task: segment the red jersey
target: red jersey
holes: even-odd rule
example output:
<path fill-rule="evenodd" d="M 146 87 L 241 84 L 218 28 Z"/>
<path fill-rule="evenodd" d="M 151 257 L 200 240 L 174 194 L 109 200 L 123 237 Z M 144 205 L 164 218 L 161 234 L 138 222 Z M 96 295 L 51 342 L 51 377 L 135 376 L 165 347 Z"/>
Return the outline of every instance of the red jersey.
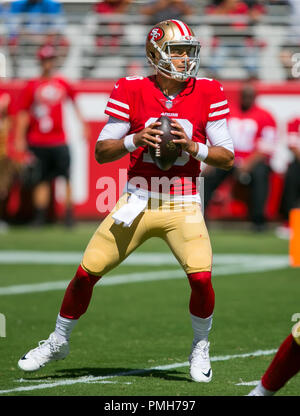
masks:
<path fill-rule="evenodd" d="M 10 93 L 6 91 L 0 91 L 0 120 L 13 113 L 12 101 Z"/>
<path fill-rule="evenodd" d="M 215 6 L 211 5 L 206 8 L 206 13 L 208 14 L 212 14 L 220 16 L 240 16 L 245 15 L 247 16 L 249 12 L 249 9 L 246 3 L 242 2 L 238 2 L 229 10 L 225 10 L 220 6 Z M 234 23 L 233 21 L 233 25 L 237 24 L 236 20 Z M 241 25 L 245 25 L 245 23 L 238 23 Z"/>
<path fill-rule="evenodd" d="M 62 78 L 56 76 L 49 79 L 41 78 L 30 80 L 27 84 L 21 97 L 20 110 L 27 110 L 30 114 L 30 122 L 27 136 L 28 144 L 35 146 L 53 146 L 62 145 L 66 143 L 65 133 L 63 128 L 62 107 L 63 102 L 68 98 L 74 100 L 74 92 L 70 84 Z"/>
<path fill-rule="evenodd" d="M 277 136 L 276 127 L 276 123 L 272 115 L 266 110 L 255 105 L 248 110 L 243 112 L 238 106 L 231 109 L 231 115 L 228 121 L 229 128 L 234 145 L 236 163 L 240 159 L 244 159 L 246 158 L 256 151 L 262 152 L 263 153 L 270 157 L 274 150 Z"/>
<path fill-rule="evenodd" d="M 99 3 L 98 3 L 94 6 L 94 10 L 96 13 L 103 14 L 111 14 L 116 13 L 116 10 L 122 5 L 123 1 L 119 0 L 121 1 L 112 2 L 114 3 L 108 2 L 103 1 Z"/>
<path fill-rule="evenodd" d="M 227 117 L 229 112 L 228 103 L 224 94 L 223 88 L 219 82 L 205 78 L 191 79 L 187 82 L 186 86 L 172 101 L 163 94 L 156 82 L 155 76 L 145 77 L 129 77 L 120 79 L 116 84 L 108 101 L 105 111 L 107 115 L 115 117 L 130 123 L 129 135 L 140 131 L 155 121 L 161 116 L 165 115 L 177 120 L 185 130 L 188 137 L 194 141 L 206 144 L 206 126 L 208 121 L 214 121 Z M 172 167 L 167 171 L 160 170 L 153 161 L 149 153 L 148 146 L 143 146 L 130 153 L 130 165 L 128 171 L 128 180 L 138 177 L 146 179 L 148 190 L 153 189 L 150 179 L 166 177 L 173 181 L 169 193 L 177 195 L 197 194 L 197 179 L 200 173 L 200 162 L 183 150 Z M 144 188 L 143 183 L 139 186 Z"/>
<path fill-rule="evenodd" d="M 295 118 L 291 120 L 290 120 L 287 125 L 287 130 L 288 136 L 287 141 L 288 147 L 296 147 L 300 149 L 300 118 Z"/>
<path fill-rule="evenodd" d="M 0 91 L 0 160 L 2 156 L 3 157 L 6 157 L 8 153 L 8 137 L 7 126 L 4 125 L 5 121 L 7 118 L 7 116 L 11 115 L 12 111 L 11 108 L 11 99 L 10 94 L 6 92 Z"/>

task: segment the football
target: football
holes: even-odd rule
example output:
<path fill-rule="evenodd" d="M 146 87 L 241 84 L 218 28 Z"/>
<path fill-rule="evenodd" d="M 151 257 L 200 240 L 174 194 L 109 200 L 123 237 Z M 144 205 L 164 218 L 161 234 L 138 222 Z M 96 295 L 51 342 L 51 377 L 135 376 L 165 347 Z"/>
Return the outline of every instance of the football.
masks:
<path fill-rule="evenodd" d="M 174 144 L 172 140 L 178 138 L 177 136 L 173 135 L 170 131 L 175 129 L 171 126 L 172 120 L 166 116 L 162 116 L 156 121 L 161 122 L 161 126 L 157 128 L 165 133 L 161 137 L 160 135 L 161 141 L 158 148 L 155 148 L 149 145 L 149 151 L 152 159 L 159 169 L 166 171 L 170 169 L 173 165 L 180 153 L 181 149 L 181 145 L 177 143 Z"/>

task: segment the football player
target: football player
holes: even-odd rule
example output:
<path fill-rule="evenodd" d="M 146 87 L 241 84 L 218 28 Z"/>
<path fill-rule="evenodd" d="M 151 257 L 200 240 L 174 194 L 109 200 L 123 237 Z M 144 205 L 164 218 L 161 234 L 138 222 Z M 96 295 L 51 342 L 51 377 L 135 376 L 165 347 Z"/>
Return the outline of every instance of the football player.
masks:
<path fill-rule="evenodd" d="M 285 385 L 288 380 L 289 380 L 300 371 L 300 320 L 293 327 L 292 332 L 281 344 L 271 363 L 258 384 L 247 396 L 272 396 Z"/>
<path fill-rule="evenodd" d="M 201 212 L 198 182 L 201 161 L 225 169 L 230 169 L 234 161 L 234 151 L 226 120 L 229 113 L 228 103 L 221 84 L 215 80 L 196 77 L 200 64 L 200 44 L 189 26 L 179 20 L 168 20 L 159 23 L 150 30 L 146 42 L 146 53 L 148 59 L 155 69 L 155 75 L 144 78 L 140 77 L 123 78 L 117 81 L 109 99 L 105 112 L 109 118 L 99 137 L 95 150 L 95 156 L 98 163 L 110 163 L 130 153 L 127 188 L 115 207 L 99 226 L 85 250 L 82 261 L 66 291 L 54 330 L 46 341 L 23 356 L 17 364 L 25 371 L 34 371 L 52 360 L 63 358 L 68 354 L 70 334 L 80 316 L 87 310 L 94 286 L 101 277 L 118 265 L 135 249 L 150 237 L 159 237 L 165 240 L 187 275 L 191 290 L 189 308 L 194 335 L 190 356 L 190 375 L 195 382 L 209 382 L 213 377 L 210 363 L 208 335 L 212 325 L 215 296 L 211 281 L 212 255 L 209 237 Z M 149 156 L 149 146 L 159 149 L 161 130 L 157 119 L 162 115 L 167 115 L 173 120 L 171 132 L 178 138 L 173 141 L 181 145 L 182 151 L 172 167 L 167 171 L 160 170 Z M 162 179 L 170 180 L 168 191 L 157 192 L 158 187 L 163 183 Z M 212 146 L 206 145 L 207 138 Z"/>

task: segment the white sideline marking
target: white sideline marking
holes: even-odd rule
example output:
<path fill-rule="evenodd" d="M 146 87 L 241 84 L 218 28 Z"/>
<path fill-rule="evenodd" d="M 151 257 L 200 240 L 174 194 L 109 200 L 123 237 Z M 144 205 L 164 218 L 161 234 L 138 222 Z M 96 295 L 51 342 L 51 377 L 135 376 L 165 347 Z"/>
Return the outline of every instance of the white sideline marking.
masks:
<path fill-rule="evenodd" d="M 25 251 L 21 250 L 16 251 L 6 250 L 0 250 L 0 264 L 60 264 L 71 265 L 81 263 L 83 252 L 54 252 L 32 251 Z M 249 254 L 214 254 L 213 261 L 215 265 L 227 263 L 226 264 L 238 263 L 243 264 L 244 262 L 251 263 L 255 263 L 258 259 L 264 262 L 268 262 L 272 261 L 276 263 L 288 262 L 288 256 L 284 255 L 271 255 Z M 177 265 L 178 263 L 174 256 L 170 253 L 148 252 L 146 253 L 132 253 L 128 258 L 123 261 L 122 265 Z"/>
<path fill-rule="evenodd" d="M 260 380 L 253 380 L 255 381 L 245 382 L 241 382 L 234 385 L 241 386 L 257 386 L 259 384 Z"/>
<path fill-rule="evenodd" d="M 146 369 L 140 369 L 103 376 L 86 376 L 80 377 L 73 379 L 67 379 L 54 382 L 44 382 L 40 384 L 23 387 L 19 387 L 11 389 L 5 390 L 0 390 L 0 394 L 4 394 L 14 392 L 29 391 L 45 389 L 54 387 L 71 385 L 81 383 L 97 383 L 107 379 L 118 377 L 127 376 L 132 376 L 142 374 L 153 371 L 166 370 L 189 366 L 189 362 L 187 361 L 182 363 L 176 363 L 168 365 L 158 366 Z M 237 358 L 246 358 L 252 356 L 258 356 L 274 354 L 278 349 L 272 349 L 270 350 L 258 350 L 254 352 L 249 353 L 239 354 L 220 356 L 211 357 L 211 362 L 218 361 L 225 361 Z M 43 380 L 32 380 L 32 382 L 37 382 Z M 24 382 L 24 379 L 20 379 L 19 382 Z"/>
<path fill-rule="evenodd" d="M 213 276 L 219 276 L 233 274 L 251 273 L 260 271 L 275 270 L 288 267 L 289 263 L 288 256 L 266 255 L 248 255 L 242 254 L 232 255 L 220 254 L 214 256 Z M 175 279 L 184 279 L 186 274 L 180 269 L 175 269 L 171 270 L 167 270 L 146 272 L 130 273 L 108 276 L 104 276 L 95 286 L 108 286 L 122 284 L 150 281 L 155 281 Z M 53 281 L 33 284 L 13 285 L 4 287 L 0 287 L 0 296 L 51 291 L 56 290 L 65 290 L 70 280 L 62 280 L 60 281 Z M 172 255 L 165 253 L 147 253 L 141 254 L 137 253 L 126 260 L 121 264 L 141 265 L 169 265 L 174 264 L 178 265 L 177 261 Z"/>

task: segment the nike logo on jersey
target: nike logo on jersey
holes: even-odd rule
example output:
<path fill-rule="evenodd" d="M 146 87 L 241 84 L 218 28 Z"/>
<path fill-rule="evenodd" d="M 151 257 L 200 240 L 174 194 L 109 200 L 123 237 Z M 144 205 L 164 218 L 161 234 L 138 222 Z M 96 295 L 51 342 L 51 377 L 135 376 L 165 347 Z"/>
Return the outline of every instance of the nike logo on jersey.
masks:
<path fill-rule="evenodd" d="M 220 87 L 220 90 L 223 91 L 225 89 L 222 87 Z"/>
<path fill-rule="evenodd" d="M 210 370 L 206 373 L 202 373 L 204 372 L 201 373 L 206 377 L 210 377 L 211 369 L 208 369 Z"/>
<path fill-rule="evenodd" d="M 114 88 L 117 88 L 115 89 L 119 88 L 119 86 L 117 83 Z"/>

